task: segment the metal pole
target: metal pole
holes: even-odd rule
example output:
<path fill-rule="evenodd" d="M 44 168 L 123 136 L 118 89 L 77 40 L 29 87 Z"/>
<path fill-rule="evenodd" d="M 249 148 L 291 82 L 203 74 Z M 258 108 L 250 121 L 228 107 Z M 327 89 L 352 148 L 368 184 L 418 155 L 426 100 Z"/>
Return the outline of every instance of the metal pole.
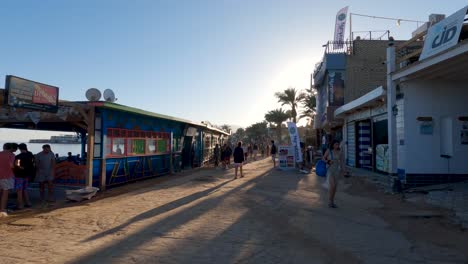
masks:
<path fill-rule="evenodd" d="M 395 175 L 397 172 L 397 148 L 396 119 L 396 111 L 393 110 L 396 108 L 396 86 L 392 78 L 392 74 L 395 70 L 396 66 L 395 51 L 394 45 L 391 40 L 387 49 L 387 61 L 386 59 L 387 67 L 387 105 L 388 127 L 388 133 L 389 157 L 389 173 Z"/>

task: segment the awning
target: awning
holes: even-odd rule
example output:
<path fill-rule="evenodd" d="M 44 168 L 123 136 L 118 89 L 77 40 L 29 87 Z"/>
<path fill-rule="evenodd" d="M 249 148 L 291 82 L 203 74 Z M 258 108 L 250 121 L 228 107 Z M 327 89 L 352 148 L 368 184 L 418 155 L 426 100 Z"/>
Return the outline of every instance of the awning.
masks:
<path fill-rule="evenodd" d="M 343 118 L 345 115 L 364 107 L 371 107 L 375 105 L 380 103 L 385 97 L 386 95 L 386 90 L 382 87 L 384 86 L 381 86 L 364 95 L 342 106 L 335 110 L 334 114 L 335 118 Z"/>

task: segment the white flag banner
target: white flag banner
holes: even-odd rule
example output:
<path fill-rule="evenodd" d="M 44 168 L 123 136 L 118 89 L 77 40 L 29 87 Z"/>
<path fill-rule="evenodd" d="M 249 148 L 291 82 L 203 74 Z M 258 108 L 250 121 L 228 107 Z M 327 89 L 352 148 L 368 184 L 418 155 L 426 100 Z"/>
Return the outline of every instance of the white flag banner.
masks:
<path fill-rule="evenodd" d="M 288 129 L 290 136 L 292 144 L 294 148 L 296 162 L 302 162 L 302 154 L 300 145 L 300 141 L 298 132 L 297 128 L 296 123 L 292 122 L 287 122 Z"/>
<path fill-rule="evenodd" d="M 348 5 L 337 12 L 336 19 L 335 27 L 334 42 L 333 49 L 339 49 L 343 48 L 344 39 L 346 23 L 348 9 Z"/>

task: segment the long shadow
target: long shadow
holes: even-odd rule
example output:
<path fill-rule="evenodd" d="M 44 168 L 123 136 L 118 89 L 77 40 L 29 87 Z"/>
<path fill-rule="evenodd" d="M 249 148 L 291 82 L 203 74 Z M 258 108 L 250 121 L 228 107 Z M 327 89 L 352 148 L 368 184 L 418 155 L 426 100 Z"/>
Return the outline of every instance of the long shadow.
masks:
<path fill-rule="evenodd" d="M 260 181 L 269 174 L 271 170 L 270 170 L 230 190 L 219 196 L 204 200 L 196 205 L 181 211 L 151 224 L 143 229 L 125 237 L 125 239 L 120 240 L 79 258 L 69 263 L 87 263 L 95 261 L 98 259 L 103 262 L 115 260 L 115 257 L 124 256 L 128 252 L 139 247 L 140 246 L 177 228 L 197 218 L 218 205 L 226 199 L 230 194 L 234 193 L 247 186 Z M 160 210 L 155 209 L 156 211 L 143 213 L 144 216 L 136 216 L 135 219 L 142 219 L 150 217 Z M 128 221 L 125 225 L 129 225 L 135 222 Z M 102 237 L 105 235 L 101 235 L 98 237 Z M 107 234 L 110 232 L 104 232 Z"/>
<path fill-rule="evenodd" d="M 241 205 L 249 210 L 227 228 L 208 241 L 199 241 L 196 251 L 177 257 L 177 263 L 193 263 L 197 262 L 204 263 L 226 263 L 230 262 L 241 263 L 260 263 L 264 262 L 281 263 L 295 262 L 294 260 L 310 253 L 304 251 L 300 257 L 296 256 L 295 252 L 288 252 L 281 250 L 286 247 L 295 248 L 299 251 L 306 246 L 312 249 L 324 250 L 319 241 L 304 237 L 298 228 L 293 228 L 289 222 L 292 217 L 298 213 L 296 209 L 285 205 L 286 195 L 293 190 L 297 190 L 299 182 L 303 177 L 299 175 L 287 175 L 282 174 L 263 178 L 258 184 L 246 191 L 242 196 Z M 181 240 L 176 247 L 185 249 L 193 247 L 192 242 Z M 247 246 L 251 252 L 244 252 L 244 257 L 240 254 Z M 159 257 L 163 259 L 171 257 L 167 254 Z M 205 257 L 213 252 L 217 253 L 213 256 Z M 200 256 L 205 259 L 193 260 Z M 304 263 L 310 263 L 309 257 Z M 285 240 L 286 237 L 291 239 Z"/>
<path fill-rule="evenodd" d="M 86 239 L 81 242 L 87 242 L 101 238 L 105 236 L 113 234 L 132 224 L 167 212 L 182 206 L 204 197 L 217 190 L 221 188 L 225 185 L 229 183 L 234 180 L 228 180 L 218 185 L 213 187 L 184 197 L 163 205 L 150 210 L 136 216 L 130 219 L 126 222 L 118 226 Z"/>

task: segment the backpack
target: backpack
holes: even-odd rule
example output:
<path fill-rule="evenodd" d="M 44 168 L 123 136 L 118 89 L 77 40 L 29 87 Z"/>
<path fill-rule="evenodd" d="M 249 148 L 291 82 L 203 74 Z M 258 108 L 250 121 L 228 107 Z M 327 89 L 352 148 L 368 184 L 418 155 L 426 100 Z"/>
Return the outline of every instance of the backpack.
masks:
<path fill-rule="evenodd" d="M 277 152 L 277 150 L 276 145 L 272 145 L 271 152 L 271 154 L 276 154 Z"/>

